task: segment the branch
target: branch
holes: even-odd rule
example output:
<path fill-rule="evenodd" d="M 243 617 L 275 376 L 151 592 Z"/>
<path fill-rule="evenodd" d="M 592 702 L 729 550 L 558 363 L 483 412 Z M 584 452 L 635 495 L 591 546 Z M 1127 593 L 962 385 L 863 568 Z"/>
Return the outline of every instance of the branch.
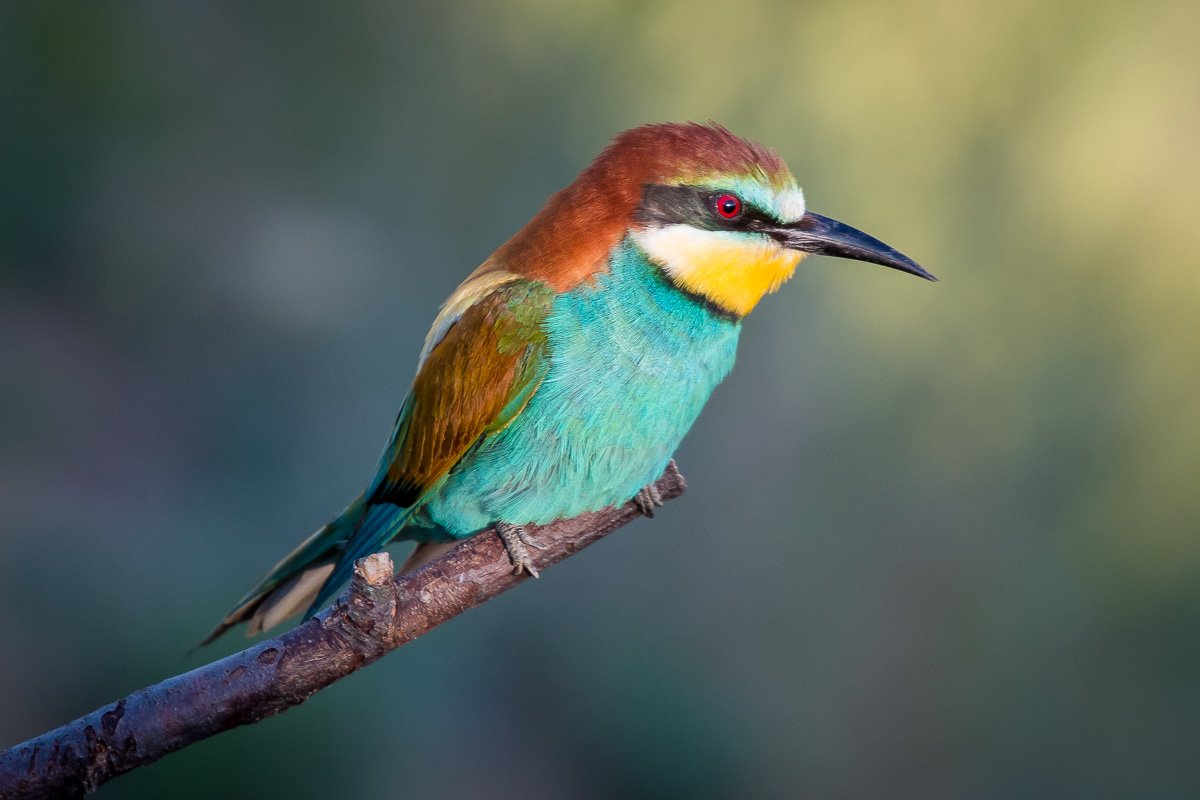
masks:
<path fill-rule="evenodd" d="M 416 571 L 394 577 L 391 558 L 383 552 L 358 561 L 350 586 L 333 607 L 285 634 L 261 642 L 235 654 L 141 690 L 59 728 L 0 752 L 0 800 L 78 796 L 94 790 L 109 779 L 222 731 L 281 713 L 322 689 L 459 614 L 522 582 L 526 576 L 513 576 L 511 564 L 497 535 L 479 535 L 467 540 L 441 558 Z M 636 518 L 641 513 L 632 502 L 543 526 L 531 526 L 530 531 L 544 549 L 534 552 L 535 565 L 542 570 L 573 554 Z M 680 495 L 686 486 L 673 461 L 655 484 L 665 502 Z"/>

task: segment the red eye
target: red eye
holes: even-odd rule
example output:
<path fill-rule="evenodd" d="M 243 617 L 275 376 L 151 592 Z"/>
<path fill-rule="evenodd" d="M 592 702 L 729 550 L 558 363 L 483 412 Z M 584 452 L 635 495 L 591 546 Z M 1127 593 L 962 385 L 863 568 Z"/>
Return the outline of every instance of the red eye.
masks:
<path fill-rule="evenodd" d="M 716 197 L 715 202 L 715 207 L 718 214 L 724 219 L 731 220 L 739 216 L 742 210 L 742 203 L 740 199 L 734 195 L 726 193 Z"/>

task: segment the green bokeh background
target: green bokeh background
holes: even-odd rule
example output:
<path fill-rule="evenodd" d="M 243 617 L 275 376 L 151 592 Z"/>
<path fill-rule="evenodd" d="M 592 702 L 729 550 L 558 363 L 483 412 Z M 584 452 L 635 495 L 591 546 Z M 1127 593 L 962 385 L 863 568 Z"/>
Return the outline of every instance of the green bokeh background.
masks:
<path fill-rule="evenodd" d="M 106 785 L 99 798 L 1198 797 L 1200 777 L 1200 3 L 1180 2 L 621 3 L 524 0 L 502 4 L 4 3 L 0 21 L 0 746 L 23 740 L 138 688 L 243 646 L 235 635 L 192 657 L 182 655 L 278 557 L 352 498 L 369 478 L 438 302 L 620 130 L 643 122 L 712 118 L 776 148 L 793 167 L 814 209 L 861 227 L 908 252 L 943 279 L 937 286 L 867 265 L 813 258 L 747 321 L 739 365 L 678 453 L 690 494 L 591 549 L 276 718 L 201 743 Z"/>

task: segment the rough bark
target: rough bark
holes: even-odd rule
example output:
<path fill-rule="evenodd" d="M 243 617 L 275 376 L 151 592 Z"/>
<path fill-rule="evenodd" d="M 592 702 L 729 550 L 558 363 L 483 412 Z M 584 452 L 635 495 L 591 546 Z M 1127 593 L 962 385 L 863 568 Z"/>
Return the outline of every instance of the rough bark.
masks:
<path fill-rule="evenodd" d="M 112 778 L 221 731 L 255 722 L 299 704 L 314 693 L 459 614 L 526 580 L 516 575 L 498 537 L 491 531 L 471 538 L 437 560 L 412 573 L 394 577 L 391 559 L 385 552 L 359 560 L 350 586 L 331 608 L 281 636 L 264 640 L 238 653 L 138 691 L 59 728 L 0 752 L 0 800 L 81 796 Z M 532 551 L 535 564 L 540 571 L 579 551 L 643 513 L 633 501 L 619 508 L 609 508 L 528 530 L 544 549 Z M 655 485 L 664 502 L 680 495 L 686 486 L 673 462 Z"/>

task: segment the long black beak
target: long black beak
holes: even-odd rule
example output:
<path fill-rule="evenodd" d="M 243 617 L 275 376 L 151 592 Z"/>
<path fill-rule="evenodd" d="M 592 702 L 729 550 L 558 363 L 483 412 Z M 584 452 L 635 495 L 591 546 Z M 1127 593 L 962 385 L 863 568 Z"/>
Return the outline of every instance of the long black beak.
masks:
<path fill-rule="evenodd" d="M 780 238 L 787 247 L 808 253 L 819 254 L 869 262 L 906 272 L 934 282 L 938 279 L 911 259 L 879 240 L 846 224 L 812 212 L 806 212 L 798 222 L 776 228 L 773 233 Z"/>

